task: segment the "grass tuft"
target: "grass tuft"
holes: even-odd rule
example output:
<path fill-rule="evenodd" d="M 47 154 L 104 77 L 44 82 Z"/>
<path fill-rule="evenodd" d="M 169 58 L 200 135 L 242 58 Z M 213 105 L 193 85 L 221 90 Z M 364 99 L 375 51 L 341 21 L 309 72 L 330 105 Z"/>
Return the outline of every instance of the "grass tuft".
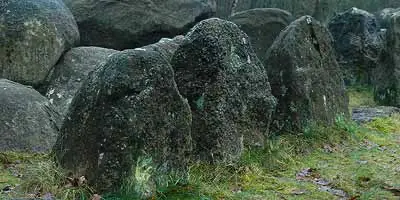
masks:
<path fill-rule="evenodd" d="M 155 169 L 150 158 L 140 158 L 133 169 L 134 175 L 127 178 L 119 194 L 103 196 L 102 200 L 126 200 L 142 198 L 179 200 L 244 199 L 336 199 L 340 198 L 333 191 L 341 191 L 349 196 L 346 198 L 363 200 L 372 199 L 399 199 L 400 181 L 400 158 L 398 154 L 400 150 L 400 115 L 393 116 L 374 120 L 364 125 L 360 125 L 348 120 L 342 116 L 337 117 L 334 124 L 330 126 L 315 124 L 310 125 L 303 133 L 271 136 L 264 148 L 247 148 L 238 163 L 229 165 L 216 165 L 200 162 L 192 163 L 189 168 L 188 178 L 177 174 L 160 174 L 152 177 Z M 66 174 L 55 164 L 50 156 L 45 155 L 9 152 L 0 154 L 0 187 L 6 184 L 19 185 L 19 189 L 23 194 L 32 193 L 51 193 L 58 199 L 88 199 L 93 192 L 87 186 L 73 187 L 65 187 Z M 375 105 L 371 94 L 371 90 L 367 88 L 353 88 L 349 90 L 351 107 Z M 304 179 L 299 179 L 296 175 L 305 169 L 312 169 L 314 175 L 324 181 L 330 189 L 321 190 L 322 186 L 310 180 Z M 13 176 L 14 170 L 23 173 L 23 178 Z M 0 199 L 12 196 L 22 197 L 15 194 L 0 195 Z M 20 163 L 10 168 L 14 163 Z"/>

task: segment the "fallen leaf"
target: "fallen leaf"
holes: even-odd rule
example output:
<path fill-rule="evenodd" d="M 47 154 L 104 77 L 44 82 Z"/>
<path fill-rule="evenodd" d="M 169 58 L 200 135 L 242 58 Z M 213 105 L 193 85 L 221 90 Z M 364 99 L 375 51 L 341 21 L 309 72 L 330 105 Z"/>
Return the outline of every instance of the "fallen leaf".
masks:
<path fill-rule="evenodd" d="M 318 171 L 317 170 L 312 168 L 306 168 L 302 170 L 296 174 L 296 180 L 312 180 L 316 178 L 320 178 L 320 174 L 316 172 Z"/>
<path fill-rule="evenodd" d="M 360 198 L 360 196 L 354 196 L 349 199 L 350 200 L 356 200 Z"/>
<path fill-rule="evenodd" d="M 8 185 L 6 186 L 2 189 L 2 193 L 8 193 L 15 189 L 15 187 L 10 186 L 12 185 Z"/>
<path fill-rule="evenodd" d="M 313 182 L 318 185 L 325 186 L 329 185 L 330 183 L 330 182 L 324 179 L 318 178 L 320 179 L 315 179 Z"/>
<path fill-rule="evenodd" d="M 391 192 L 396 196 L 400 196 L 400 187 L 386 186 L 384 186 L 384 189 Z"/>
<path fill-rule="evenodd" d="M 359 160 L 355 162 L 359 163 L 357 164 L 363 165 L 368 163 L 368 161 L 360 160 Z"/>
<path fill-rule="evenodd" d="M 80 176 L 79 178 L 71 177 L 67 177 L 66 179 L 68 182 L 63 186 L 66 187 L 78 187 L 83 185 L 87 183 L 87 178 L 86 180 L 85 176 Z"/>
<path fill-rule="evenodd" d="M 295 189 L 291 191 L 291 194 L 296 195 L 301 195 L 307 193 L 307 192 L 308 191 L 299 189 Z"/>
<path fill-rule="evenodd" d="M 343 190 L 337 189 L 332 188 L 327 186 L 323 186 L 319 187 L 319 190 L 328 192 L 336 196 L 342 197 L 346 197 L 348 196 Z"/>
<path fill-rule="evenodd" d="M 358 178 L 360 181 L 364 182 L 368 182 L 372 179 L 371 178 L 363 176 L 362 176 Z"/>
<path fill-rule="evenodd" d="M 91 199 L 92 200 L 101 200 L 101 196 L 97 194 L 94 194 Z"/>
<path fill-rule="evenodd" d="M 47 193 L 43 196 L 43 200 L 55 200 L 55 198 L 51 193 Z"/>
<path fill-rule="evenodd" d="M 242 192 L 242 188 L 239 184 L 238 186 L 235 186 L 231 188 L 232 193 L 238 193 Z"/>

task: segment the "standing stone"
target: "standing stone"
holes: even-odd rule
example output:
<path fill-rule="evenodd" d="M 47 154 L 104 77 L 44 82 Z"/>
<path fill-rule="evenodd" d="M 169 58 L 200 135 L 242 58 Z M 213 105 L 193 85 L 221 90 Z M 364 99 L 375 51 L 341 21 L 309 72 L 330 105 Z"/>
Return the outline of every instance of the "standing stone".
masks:
<path fill-rule="evenodd" d="M 38 92 L 31 88 L 5 79 L 0 79 L 0 140 L 0 152 L 5 151 L 39 152 L 47 152 L 52 148 L 56 140 L 60 126 L 60 117 L 48 100 Z"/>
<path fill-rule="evenodd" d="M 98 46 L 120 50 L 140 47 L 154 43 L 164 37 L 173 37 L 177 35 L 186 33 L 194 24 L 215 14 L 215 0 L 134 0 L 114 1 L 72 0 L 63 0 L 71 10 L 77 21 L 81 36 L 81 44 L 89 46 Z"/>
<path fill-rule="evenodd" d="M 109 56 L 114 53 L 119 51 L 97 47 L 78 47 L 72 49 L 63 55 L 59 62 L 53 69 L 52 73 L 49 75 L 48 80 L 49 84 L 47 89 L 46 96 L 50 101 L 58 110 L 62 117 L 65 117 L 69 107 L 78 90 L 81 86 L 88 76 L 89 72 L 95 70 L 101 63 L 106 61 Z"/>
<path fill-rule="evenodd" d="M 151 160 L 150 167 L 156 171 L 150 171 L 151 181 L 168 175 L 171 171 L 181 174 L 185 173 L 190 149 L 191 135 L 190 136 L 191 116 L 189 105 L 179 93 L 174 80 L 173 71 L 170 65 L 158 52 L 138 49 L 139 50 L 128 50 L 114 54 L 96 70 L 90 74 L 88 79 L 79 90 L 71 105 L 70 110 L 62 127 L 55 149 L 56 156 L 62 167 L 72 172 L 74 176 L 79 177 L 85 175 L 92 186 L 99 192 L 114 192 L 119 189 L 125 180 L 135 175 L 135 168 L 144 167 L 135 165 L 142 160 Z"/>
<path fill-rule="evenodd" d="M 280 32 L 294 20 L 293 16 L 288 12 L 280 9 L 272 8 L 259 8 L 236 13 L 228 19 L 238 25 L 240 29 L 244 31 L 250 38 L 251 44 L 257 55 L 260 60 L 264 60 L 266 52 Z"/>
<path fill-rule="evenodd" d="M 365 11 L 353 7 L 345 12 L 339 14 L 330 21 L 328 25 L 330 31 L 334 39 L 334 47 L 336 51 L 337 59 L 343 71 L 345 83 L 348 85 L 366 85 L 371 84 L 374 68 L 376 68 L 378 63 L 379 58 L 384 47 L 384 38 L 381 37 L 380 33 L 380 29 L 375 16 Z"/>
<path fill-rule="evenodd" d="M 386 44 L 386 50 L 381 57 L 380 66 L 375 70 L 374 77 L 374 92 L 375 100 L 379 105 L 392 106 L 400 107 L 400 11 L 392 14 L 388 20 L 388 24 Z"/>
<path fill-rule="evenodd" d="M 290 24 L 279 36 L 275 41 L 267 53 L 267 57 L 265 64 L 270 80 L 273 95 L 278 98 L 278 104 L 272 127 L 277 132 L 286 133 L 303 131 L 311 122 L 319 122 L 327 124 L 333 123 L 337 115 L 343 114 L 349 117 L 348 108 L 348 100 L 339 66 L 338 66 L 332 45 L 332 38 L 329 32 L 326 28 L 313 18 L 309 16 L 303 16 Z"/>
<path fill-rule="evenodd" d="M 49 72 L 64 52 L 74 46 L 79 42 L 79 33 L 77 25 L 71 13 L 61 0 L 0 0 L 0 78 L 4 78 L 27 85 L 40 86 L 43 82 Z"/>
<path fill-rule="evenodd" d="M 234 162 L 241 156 L 243 144 L 262 146 L 264 139 L 268 134 L 271 114 L 276 104 L 275 99 L 271 94 L 266 72 L 250 45 L 248 36 L 237 27 L 234 23 L 215 18 L 199 22 L 186 36 L 184 42 L 175 53 L 171 63 L 175 70 L 176 80 L 180 92 L 187 99 L 192 110 L 193 118 L 192 133 L 195 158 L 212 162 Z"/>

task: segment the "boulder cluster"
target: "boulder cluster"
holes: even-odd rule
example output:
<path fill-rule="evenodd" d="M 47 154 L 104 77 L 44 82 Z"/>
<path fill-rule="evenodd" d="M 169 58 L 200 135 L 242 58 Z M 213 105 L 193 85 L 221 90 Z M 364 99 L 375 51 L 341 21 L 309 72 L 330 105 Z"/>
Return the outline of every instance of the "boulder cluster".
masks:
<path fill-rule="evenodd" d="M 345 85 L 369 85 L 374 87 L 376 101 L 383 105 L 400 107 L 400 9 L 388 9 L 372 14 L 357 8 L 351 8 L 339 14 L 322 16 L 320 10 L 330 6 L 324 1 L 299 1 L 288 9 L 287 1 L 255 1 L 172 0 L 154 1 L 133 0 L 119 1 L 59 0 L 5 0 L 0 2 L 0 124 L 0 151 L 53 152 L 59 165 L 77 177 L 85 176 L 89 184 L 99 192 L 113 192 L 120 188 L 126 177 L 133 176 L 140 159 L 150 159 L 152 168 L 151 180 L 155 184 L 164 175 L 171 173 L 186 177 L 189 163 L 196 161 L 229 164 L 237 162 L 246 148 L 262 148 L 272 135 L 300 133 L 313 123 L 332 124 L 338 115 L 350 117 Z M 391 6 L 400 6 L 396 0 Z"/>

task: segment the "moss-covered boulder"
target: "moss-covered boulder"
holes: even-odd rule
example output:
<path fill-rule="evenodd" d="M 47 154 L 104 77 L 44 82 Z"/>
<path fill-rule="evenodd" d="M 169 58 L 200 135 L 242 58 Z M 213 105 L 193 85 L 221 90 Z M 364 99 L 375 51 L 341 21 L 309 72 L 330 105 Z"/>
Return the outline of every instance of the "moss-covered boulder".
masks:
<path fill-rule="evenodd" d="M 46 96 L 50 101 L 58 110 L 62 117 L 65 117 L 69 107 L 78 90 L 87 78 L 89 73 L 94 70 L 112 54 L 118 52 L 117 50 L 108 49 L 97 47 L 76 47 L 78 48 L 73 48 L 64 54 L 47 78 L 47 84 Z"/>
<path fill-rule="evenodd" d="M 158 52 L 147 50 L 128 50 L 112 54 L 108 60 L 91 73 L 73 100 L 54 149 L 58 162 L 75 176 L 79 177 L 83 175 L 88 179 L 89 184 L 95 188 L 99 193 L 117 191 L 125 180 L 135 176 L 150 175 L 149 181 L 158 180 L 172 172 L 180 174 L 184 177 L 186 166 L 191 145 L 190 125 L 192 120 L 189 106 L 187 102 L 178 92 L 171 66 Z M 144 167 L 156 170 L 143 174 L 135 174 L 135 169 L 143 167 L 136 164 L 142 160 L 149 160 L 153 161 Z"/>
<path fill-rule="evenodd" d="M 276 104 L 275 99 L 271 94 L 266 72 L 251 46 L 248 36 L 243 32 L 234 23 L 212 17 L 199 23 L 186 35 L 183 43 L 174 54 L 171 63 L 175 71 L 176 81 L 180 92 L 188 101 L 192 110 L 193 118 L 192 133 L 195 158 L 212 162 L 235 162 L 240 156 L 243 149 L 243 144 L 254 145 L 263 145 L 264 138 L 268 135 L 271 114 Z"/>
<path fill-rule="evenodd" d="M 75 17 L 78 24 L 81 36 L 81 44 L 89 46 L 97 46 L 119 50 L 136 48 L 154 43 L 164 37 L 173 37 L 177 35 L 186 33 L 194 24 L 215 14 L 215 5 L 212 0 L 150 0 L 126 0 L 122 1 L 114 0 L 101 1 L 85 0 L 63 0 L 71 10 Z"/>
<path fill-rule="evenodd" d="M 346 94 L 341 72 L 335 56 L 334 50 L 332 46 L 332 38 L 328 29 L 313 18 L 309 16 L 303 16 L 290 24 L 277 38 L 267 53 L 267 57 L 265 63 L 268 73 L 273 95 L 278 99 L 278 104 L 272 125 L 274 131 L 283 133 L 288 132 L 302 132 L 311 123 L 318 122 L 328 124 L 334 122 L 336 116 L 342 114 L 349 116 L 348 109 L 348 99 Z"/>
<path fill-rule="evenodd" d="M 242 30 L 249 36 L 251 44 L 257 55 L 260 60 L 264 60 L 266 52 L 273 42 L 283 29 L 291 23 L 295 18 L 288 12 L 280 9 L 272 8 L 258 8 L 236 13 L 230 16 L 228 20 L 233 22 L 238 25 L 241 30 Z"/>
<path fill-rule="evenodd" d="M 28 85 L 37 86 L 41 85 L 52 67 L 56 64 L 63 52 L 77 44 L 79 41 L 79 33 L 77 25 L 70 11 L 64 4 L 62 0 L 2 0 L 0 3 L 0 77 Z"/>
<path fill-rule="evenodd" d="M 60 126 L 60 115 L 55 110 L 48 100 L 38 92 L 31 88 L 5 79 L 0 79 L 0 140 L 0 151 L 44 152 L 48 152 L 53 146 L 56 140 Z"/>
<path fill-rule="evenodd" d="M 388 26 L 386 40 L 386 49 L 382 55 L 381 58 L 379 67 L 374 71 L 374 94 L 375 100 L 379 105 L 392 106 L 400 107 L 400 11 L 392 13 L 388 20 Z"/>
<path fill-rule="evenodd" d="M 384 47 L 384 38 L 381 34 L 379 25 L 374 15 L 363 10 L 354 7 L 346 11 L 337 15 L 330 20 L 328 24 L 328 28 L 332 34 L 334 41 L 334 46 L 336 53 L 338 62 L 343 72 L 346 85 L 367 85 L 371 84 L 374 69 L 376 68 L 382 51 Z"/>

